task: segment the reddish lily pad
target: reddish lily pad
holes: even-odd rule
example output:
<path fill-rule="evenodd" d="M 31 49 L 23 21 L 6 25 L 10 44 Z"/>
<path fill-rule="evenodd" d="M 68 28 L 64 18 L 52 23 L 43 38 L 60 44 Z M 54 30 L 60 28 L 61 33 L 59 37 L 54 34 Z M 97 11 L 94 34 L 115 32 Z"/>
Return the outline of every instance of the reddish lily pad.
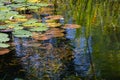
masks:
<path fill-rule="evenodd" d="M 11 51 L 8 49 L 0 49 L 0 55 L 3 55 L 9 53 Z"/>
<path fill-rule="evenodd" d="M 54 28 L 49 30 L 44 34 L 50 35 L 52 37 L 63 37 L 64 35 L 63 31 L 64 32 L 65 31 L 61 29 L 61 30 L 58 28 Z"/>
<path fill-rule="evenodd" d="M 80 28 L 82 26 L 75 24 L 66 24 L 61 28 L 67 29 L 71 29 Z"/>
<path fill-rule="evenodd" d="M 36 40 L 47 40 L 51 38 L 51 36 L 44 34 L 37 33 L 33 33 L 33 34 L 32 38 Z"/>
<path fill-rule="evenodd" d="M 59 20 L 60 19 L 64 17 L 60 15 L 53 15 L 51 16 L 44 17 L 47 19 Z"/>

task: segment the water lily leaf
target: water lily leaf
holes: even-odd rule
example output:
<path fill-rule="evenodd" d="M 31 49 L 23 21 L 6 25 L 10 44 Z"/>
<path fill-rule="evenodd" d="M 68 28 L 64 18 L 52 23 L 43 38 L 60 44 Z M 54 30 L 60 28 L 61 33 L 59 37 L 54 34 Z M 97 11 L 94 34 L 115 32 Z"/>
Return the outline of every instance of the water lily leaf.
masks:
<path fill-rule="evenodd" d="M 42 23 L 24 23 L 23 26 L 26 27 L 46 27 L 46 24 Z"/>
<path fill-rule="evenodd" d="M 17 30 L 21 30 L 25 27 L 15 27 L 12 29 Z"/>
<path fill-rule="evenodd" d="M 25 7 L 27 5 L 23 4 L 11 4 L 9 5 L 6 6 L 13 8 L 11 9 L 16 10 L 19 8 Z M 20 1 L 21 0 L 19 0 L 19 1 Z"/>
<path fill-rule="evenodd" d="M 8 49 L 0 49 L 0 55 L 3 55 L 9 53 L 11 51 Z"/>
<path fill-rule="evenodd" d="M 0 6 L 3 6 L 5 4 L 1 3 L 0 2 Z"/>
<path fill-rule="evenodd" d="M 27 21 L 22 24 L 23 26 L 27 27 L 31 26 L 29 27 L 34 26 L 31 24 L 38 22 L 38 20 L 36 19 L 31 19 Z"/>
<path fill-rule="evenodd" d="M 0 33 L 0 44 L 2 42 L 6 42 L 10 40 L 8 37 L 8 35 L 4 33 Z"/>
<path fill-rule="evenodd" d="M 22 3 L 26 2 L 26 0 L 12 0 L 17 3 Z"/>
<path fill-rule="evenodd" d="M 37 13 L 44 14 L 51 14 L 52 16 L 54 9 L 46 7 L 43 7 L 39 9 Z"/>
<path fill-rule="evenodd" d="M 20 27 L 20 25 L 18 24 L 9 24 L 5 26 L 8 26 L 8 28 Z"/>
<path fill-rule="evenodd" d="M 37 6 L 42 7 L 46 7 L 50 4 L 44 3 L 38 3 L 34 5 L 36 5 Z"/>
<path fill-rule="evenodd" d="M 0 14 L 0 21 L 2 21 L 9 20 L 11 16 L 18 14 L 18 12 L 14 11 L 1 11 Z"/>
<path fill-rule="evenodd" d="M 69 29 L 80 28 L 82 26 L 75 24 L 66 24 L 61 28 Z"/>
<path fill-rule="evenodd" d="M 9 44 L 4 43 L 0 43 L 0 47 L 2 48 L 6 48 L 10 46 Z"/>
<path fill-rule="evenodd" d="M 0 33 L 0 37 L 8 37 L 8 34 L 2 33 Z"/>
<path fill-rule="evenodd" d="M 24 17 L 25 15 L 27 19 L 29 19 L 33 17 L 33 15 L 31 14 L 23 14 Z"/>
<path fill-rule="evenodd" d="M 59 23 L 47 23 L 47 26 L 50 27 L 58 27 L 62 25 Z"/>
<path fill-rule="evenodd" d="M 27 0 L 27 2 L 33 3 L 40 2 L 40 0 Z"/>
<path fill-rule="evenodd" d="M 40 31 L 44 31 L 48 30 L 48 27 L 36 27 L 38 28 L 33 28 L 29 30 L 31 31 L 35 31 L 39 32 Z"/>
<path fill-rule="evenodd" d="M 25 16 L 17 14 L 18 15 L 14 15 L 12 16 L 16 19 L 17 18 L 23 18 L 21 19 L 26 18 Z"/>
<path fill-rule="evenodd" d="M 32 36 L 32 33 L 30 31 L 22 30 L 15 30 L 13 33 L 15 37 L 28 37 Z"/>
<path fill-rule="evenodd" d="M 47 40 L 51 38 L 51 36 L 45 34 L 33 33 L 32 38 L 36 40 Z"/>
<path fill-rule="evenodd" d="M 63 19 L 63 16 L 59 15 L 54 15 L 45 17 L 46 19 L 50 19 L 55 20 Z"/>
<path fill-rule="evenodd" d="M 36 10 L 40 8 L 36 6 L 28 6 L 30 7 L 26 7 L 31 10 Z"/>
<path fill-rule="evenodd" d="M 46 23 L 56 23 L 56 20 L 50 19 L 49 20 L 45 20 Z"/>
<path fill-rule="evenodd" d="M 0 11 L 10 11 L 12 9 L 10 7 L 4 6 L 0 6 Z"/>
<path fill-rule="evenodd" d="M 0 30 L 7 29 L 9 27 L 5 26 L 0 26 Z"/>

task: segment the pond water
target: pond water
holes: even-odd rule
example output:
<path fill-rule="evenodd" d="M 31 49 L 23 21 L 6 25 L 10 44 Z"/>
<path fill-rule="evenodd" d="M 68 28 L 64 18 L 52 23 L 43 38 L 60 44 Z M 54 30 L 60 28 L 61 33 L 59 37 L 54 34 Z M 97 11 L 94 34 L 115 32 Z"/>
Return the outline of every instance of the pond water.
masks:
<path fill-rule="evenodd" d="M 86 27 L 82 26 L 81 28 L 77 29 L 65 29 L 64 36 L 62 37 L 56 38 L 52 38 L 47 40 L 37 41 L 32 38 L 20 38 L 14 37 L 13 40 L 13 44 L 15 45 L 9 53 L 4 55 L 0 55 L 0 80 L 119 80 L 120 78 L 120 29 L 118 26 L 116 30 L 112 29 L 109 30 L 109 33 L 105 34 L 102 34 L 102 28 L 98 27 L 93 28 L 92 33 L 93 34 L 86 37 Z M 67 17 L 66 18 L 65 20 L 60 20 L 61 25 L 62 24 L 67 23 L 71 24 L 77 22 L 75 21 L 74 21 L 72 17 L 67 18 L 68 16 L 73 14 L 66 14 L 69 13 L 69 10 L 65 12 L 63 10 L 63 16 Z M 44 24 L 45 20 L 45 19 L 43 15 L 42 16 L 42 21 Z M 36 19 L 39 15 L 33 14 Z M 60 12 L 58 11 L 53 13 L 56 14 Z M 79 34 L 76 33 L 79 31 Z"/>

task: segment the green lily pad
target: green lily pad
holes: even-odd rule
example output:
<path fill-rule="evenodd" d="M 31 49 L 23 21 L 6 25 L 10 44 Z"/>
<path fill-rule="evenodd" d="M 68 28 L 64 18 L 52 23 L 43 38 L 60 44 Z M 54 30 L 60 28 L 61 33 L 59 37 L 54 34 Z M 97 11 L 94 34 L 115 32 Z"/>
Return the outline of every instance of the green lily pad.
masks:
<path fill-rule="evenodd" d="M 4 6 L 0 6 L 0 11 L 10 11 L 12 9 L 10 7 Z"/>
<path fill-rule="evenodd" d="M 0 47 L 2 48 L 6 48 L 10 46 L 9 44 L 5 43 L 0 43 Z"/>
<path fill-rule="evenodd" d="M 43 31 L 47 31 L 49 29 L 46 27 L 36 27 L 38 28 L 33 28 L 29 30 L 32 31 L 38 31 L 36 32 Z"/>
<path fill-rule="evenodd" d="M 39 27 L 43 27 L 47 25 L 43 23 L 42 23 L 33 23 L 32 26 Z"/>
<path fill-rule="evenodd" d="M 37 6 L 42 7 L 46 7 L 50 4 L 42 3 L 38 3 L 34 5 L 36 5 Z"/>
<path fill-rule="evenodd" d="M 29 6 L 28 9 L 35 10 L 39 9 L 39 7 L 35 6 Z"/>
<path fill-rule="evenodd" d="M 0 42 L 6 42 L 10 40 L 8 37 L 8 35 L 4 33 L 0 33 Z"/>
<path fill-rule="evenodd" d="M 22 24 L 23 26 L 28 27 L 32 27 L 34 25 L 31 25 L 39 21 L 36 19 L 31 19 L 27 21 Z"/>
<path fill-rule="evenodd" d="M 14 27 L 14 30 L 22 30 L 24 28 L 22 27 Z"/>
<path fill-rule="evenodd" d="M 15 15 L 13 16 L 16 20 L 16 18 L 27 18 L 25 16 L 21 15 Z"/>
<path fill-rule="evenodd" d="M 14 2 L 19 3 L 25 3 L 27 1 L 25 0 L 13 0 Z"/>
<path fill-rule="evenodd" d="M 32 36 L 32 33 L 30 31 L 22 30 L 15 30 L 15 32 L 13 32 L 14 36 L 17 37 L 28 37 Z"/>
<path fill-rule="evenodd" d="M 8 28 L 7 26 L 0 26 L 0 30 L 2 30 Z"/>

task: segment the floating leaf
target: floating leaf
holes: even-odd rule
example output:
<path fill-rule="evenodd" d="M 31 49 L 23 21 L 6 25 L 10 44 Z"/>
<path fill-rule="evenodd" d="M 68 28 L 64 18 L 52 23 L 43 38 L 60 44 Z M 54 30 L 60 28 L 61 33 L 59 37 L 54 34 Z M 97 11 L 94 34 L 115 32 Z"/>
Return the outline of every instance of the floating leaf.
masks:
<path fill-rule="evenodd" d="M 20 18 L 18 19 L 23 18 L 21 19 L 27 18 L 25 16 L 21 15 L 20 15 L 16 14 L 18 15 L 13 15 L 13 16 L 15 19 L 18 18 L 16 19 Z"/>
<path fill-rule="evenodd" d="M 10 7 L 4 6 L 0 6 L 0 11 L 10 11 L 12 9 Z"/>
<path fill-rule="evenodd" d="M 56 23 L 56 20 L 48 19 L 50 20 L 45 20 L 46 23 Z"/>
<path fill-rule="evenodd" d="M 27 19 L 29 19 L 33 17 L 33 15 L 31 14 L 23 14 L 24 17 L 25 15 Z"/>
<path fill-rule="evenodd" d="M 42 3 L 37 3 L 34 5 L 41 7 L 46 7 L 50 4 Z"/>
<path fill-rule="evenodd" d="M 36 10 L 40 8 L 36 6 L 30 6 L 28 7 L 27 8 L 27 9 L 34 10 Z"/>
<path fill-rule="evenodd" d="M 51 14 L 52 16 L 53 12 L 54 9 L 46 7 L 42 7 L 42 9 L 41 7 L 37 13 L 44 14 Z"/>
<path fill-rule="evenodd" d="M 25 3 L 27 1 L 25 0 L 13 0 L 14 2 L 19 3 Z"/>
<path fill-rule="evenodd" d="M 32 38 L 34 38 L 36 40 L 47 40 L 51 38 L 51 36 L 44 34 L 35 35 L 33 34 Z"/>
<path fill-rule="evenodd" d="M 33 28 L 29 30 L 32 31 L 39 31 L 37 32 L 41 31 L 45 31 L 49 29 L 46 27 L 36 27 L 38 28 Z"/>
<path fill-rule="evenodd" d="M 59 23 L 47 23 L 47 26 L 50 27 L 58 27 L 62 25 Z"/>
<path fill-rule="evenodd" d="M 32 36 L 32 33 L 30 31 L 22 30 L 15 30 L 15 32 L 13 32 L 14 36 L 17 37 L 28 37 Z"/>
<path fill-rule="evenodd" d="M 1 42 L 5 42 L 9 41 L 8 35 L 4 33 L 0 33 L 0 44 Z"/>
<path fill-rule="evenodd" d="M 22 24 L 23 26 L 28 27 L 32 27 L 34 25 L 31 25 L 39 21 L 36 19 L 31 19 L 27 21 Z"/>
<path fill-rule="evenodd" d="M 66 24 L 61 28 L 69 29 L 80 28 L 80 25 L 74 24 Z"/>
<path fill-rule="evenodd" d="M 58 20 L 62 18 L 63 20 L 63 16 L 59 15 L 54 15 L 45 17 L 47 19 Z"/>
<path fill-rule="evenodd" d="M 0 55 L 3 55 L 9 53 L 11 51 L 8 49 L 0 49 Z"/>
<path fill-rule="evenodd" d="M 8 28 L 7 26 L 0 26 L 0 30 Z"/>
<path fill-rule="evenodd" d="M 10 46 L 9 44 L 5 43 L 0 43 L 0 47 L 2 48 L 6 48 Z"/>
<path fill-rule="evenodd" d="M 27 0 L 27 2 L 32 2 L 33 3 L 40 2 L 40 0 Z"/>

